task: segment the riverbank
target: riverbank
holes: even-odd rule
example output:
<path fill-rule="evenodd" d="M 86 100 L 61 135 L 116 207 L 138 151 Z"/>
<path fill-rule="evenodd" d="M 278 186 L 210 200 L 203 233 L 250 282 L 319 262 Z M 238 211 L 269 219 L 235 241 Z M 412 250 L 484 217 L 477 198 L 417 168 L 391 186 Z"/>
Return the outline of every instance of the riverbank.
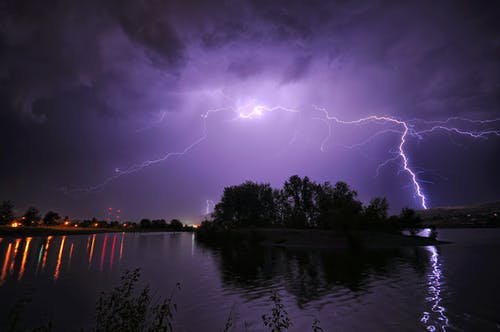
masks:
<path fill-rule="evenodd" d="M 216 231 L 209 234 L 198 233 L 198 237 L 202 242 L 223 243 L 227 242 L 244 243 L 250 243 L 267 246 L 298 248 L 339 249 L 366 249 L 389 248 L 396 248 L 414 246 L 426 246 L 446 244 L 450 242 L 441 241 L 434 239 L 425 237 L 404 235 L 397 233 L 370 231 L 359 231 L 341 232 L 329 230 L 285 229 L 255 228 L 247 228 L 245 229 L 237 229 L 229 231 Z"/>
<path fill-rule="evenodd" d="M 46 236 L 53 235 L 51 236 L 64 235 L 78 235 L 104 233 L 108 233 L 125 232 L 129 233 L 150 232 L 172 232 L 171 230 L 150 228 L 146 229 L 118 227 L 101 228 L 93 227 L 81 227 L 59 226 L 37 226 L 27 227 L 19 226 L 21 227 L 0 226 L 0 236 L 20 237 L 35 236 Z"/>

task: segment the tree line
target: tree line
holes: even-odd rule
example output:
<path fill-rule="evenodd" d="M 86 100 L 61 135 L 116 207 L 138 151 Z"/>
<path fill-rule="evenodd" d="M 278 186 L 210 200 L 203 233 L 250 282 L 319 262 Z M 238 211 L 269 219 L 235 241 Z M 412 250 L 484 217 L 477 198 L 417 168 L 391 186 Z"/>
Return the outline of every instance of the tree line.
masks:
<path fill-rule="evenodd" d="M 26 211 L 20 216 L 16 217 L 14 209 L 14 205 L 11 201 L 7 200 L 0 203 L 0 225 L 4 225 L 12 223 L 14 221 L 27 226 L 38 224 L 50 225 L 54 225 L 58 223 L 58 221 L 70 221 L 68 216 L 61 218 L 58 213 L 53 211 L 49 211 L 45 214 L 43 218 L 41 212 L 37 208 L 32 206 L 28 207 Z"/>
<path fill-rule="evenodd" d="M 229 228 L 248 226 L 267 227 L 334 229 L 381 227 L 389 227 L 401 225 L 408 227 L 415 225 L 421 220 L 415 211 L 409 208 L 403 208 L 399 215 L 388 217 L 389 203 L 385 197 L 374 197 L 366 207 L 359 199 L 357 191 L 351 188 L 347 183 L 340 181 L 333 185 L 328 182 L 318 183 L 311 180 L 306 176 L 302 178 L 297 175 L 292 175 L 284 184 L 282 188 L 274 189 L 267 183 L 260 183 L 248 181 L 241 184 L 224 188 L 223 194 L 220 202 L 216 204 L 212 214 L 213 224 Z"/>
<path fill-rule="evenodd" d="M 46 226 L 59 225 L 67 225 L 81 227 L 108 228 L 119 227 L 125 227 L 128 229 L 162 229 L 170 231 L 177 231 L 192 230 L 192 228 L 183 224 L 179 219 L 173 219 L 168 222 L 164 219 L 150 219 L 144 218 L 137 222 L 128 221 L 124 222 L 99 220 L 96 218 L 87 219 L 76 222 L 71 220 L 67 215 L 62 219 L 58 212 L 50 211 L 46 212 L 43 218 L 40 211 L 36 207 L 30 206 L 21 216 L 16 216 L 12 201 L 7 200 L 0 203 L 0 225 L 10 225 L 14 222 L 17 224 L 25 226 L 33 226 L 42 225 Z"/>

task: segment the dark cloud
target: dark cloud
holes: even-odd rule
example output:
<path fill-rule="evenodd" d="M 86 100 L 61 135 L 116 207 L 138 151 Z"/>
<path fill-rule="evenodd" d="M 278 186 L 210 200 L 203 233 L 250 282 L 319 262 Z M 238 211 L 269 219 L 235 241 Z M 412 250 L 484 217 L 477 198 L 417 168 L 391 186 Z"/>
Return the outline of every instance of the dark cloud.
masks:
<path fill-rule="evenodd" d="M 184 60 L 184 46 L 174 29 L 169 22 L 167 14 L 169 9 L 166 1 L 147 1 L 143 2 L 131 1 L 113 1 L 110 7 L 110 15 L 116 15 L 120 24 L 129 37 L 134 41 L 147 48 L 148 54 L 152 60 L 160 65 L 164 62 L 167 65 L 180 65 Z"/>
<path fill-rule="evenodd" d="M 243 58 L 236 61 L 231 62 L 228 67 L 228 72 L 233 73 L 239 78 L 244 79 L 249 78 L 249 77 L 257 74 L 263 70 L 265 66 L 255 57 L 248 56 Z"/>
<path fill-rule="evenodd" d="M 293 82 L 299 80 L 304 77 L 307 73 L 312 60 L 312 56 L 308 55 L 306 56 L 300 56 L 293 60 L 293 61 L 286 69 L 282 82 L 287 83 Z"/>
<path fill-rule="evenodd" d="M 369 114 L 390 114 L 402 118 L 444 119 L 449 116 L 464 116 L 477 119 L 500 117 L 500 11 L 497 1 L 341 1 L 257 0 L 215 1 L 187 0 L 21 1 L 7 0 L 0 3 L 0 138 L 9 145 L 1 152 L 11 160 L 1 166 L 0 195 L 34 203 L 47 197 L 57 197 L 63 207 L 79 212 L 78 202 L 53 193 L 51 188 L 94 184 L 113 174 L 115 169 L 160 156 L 168 151 L 181 149 L 199 137 L 203 129 L 200 115 L 209 109 L 239 107 L 252 100 L 272 106 L 282 105 L 305 110 L 300 120 L 279 119 L 281 127 L 252 127 L 246 131 L 227 121 L 232 115 L 220 113 L 209 121 L 211 140 L 184 159 L 178 158 L 130 178 L 121 178 L 99 195 L 86 198 L 87 213 L 110 197 L 123 197 L 132 184 L 150 183 L 156 194 L 152 206 L 160 206 L 171 197 L 178 197 L 169 182 L 187 177 L 192 182 L 182 194 L 191 196 L 195 202 L 216 198 L 222 186 L 246 178 L 278 182 L 289 173 L 302 171 L 310 177 L 334 181 L 336 177 L 349 176 L 370 194 L 379 192 L 367 184 L 373 175 L 360 169 L 357 177 L 348 165 L 362 153 L 357 151 L 341 152 L 318 156 L 316 143 L 324 138 L 325 126 L 317 121 L 295 125 L 307 118 L 312 104 L 326 107 L 340 117 L 350 119 Z M 431 169 L 445 167 L 434 156 L 454 160 L 480 179 L 491 177 L 490 186 L 481 185 L 481 197 L 497 197 L 500 177 L 483 164 L 482 154 L 498 150 L 498 142 L 491 139 L 485 143 L 486 148 L 469 159 L 478 159 L 477 165 L 461 162 L 460 153 L 470 142 L 451 142 L 460 147 L 446 154 L 419 144 L 409 146 L 415 153 L 411 161 Z M 273 145 L 287 146 L 278 155 L 286 156 L 280 165 L 271 165 L 277 156 L 264 153 Z M 426 190 L 441 198 L 448 187 L 439 177 L 434 187 L 426 184 Z M 385 145 L 377 148 L 365 168 L 372 170 L 377 157 L 394 147 Z M 447 203 L 473 201 L 473 194 L 457 192 Z M 195 203 L 175 202 L 170 207 L 188 214 Z M 390 188 L 399 188 L 407 183 L 390 171 Z M 399 204 L 408 204 L 399 193 L 392 189 L 385 193 Z M 149 205 L 136 193 L 134 205 Z M 255 159 L 249 160 L 244 149 L 251 149 Z M 449 177 L 460 183 L 459 175 L 445 174 Z M 257 171 L 248 165 L 267 165 Z M 296 137 L 295 143 L 287 145 L 291 137 Z M 30 182 L 38 188 L 30 192 Z M 334 132 L 335 139 L 346 138 Z M 153 214 L 166 213 L 166 208 Z"/>
<path fill-rule="evenodd" d="M 236 41 L 244 36 L 248 31 L 247 27 L 240 21 L 233 20 L 235 21 L 225 21 L 221 23 L 216 22 L 215 26 L 208 31 L 204 33 L 201 37 L 204 46 L 208 48 L 220 47 L 225 45 L 230 42 Z"/>
<path fill-rule="evenodd" d="M 115 4 L 90 1 L 82 3 L 77 1 L 57 2 L 42 5 L 36 1 L 24 1 L 22 2 L 9 2 L 7 8 L 2 13 L 1 39 L 4 45 L 1 57 L 0 79 L 9 99 L 10 108 L 20 112 L 25 117 L 40 121 L 45 120 L 45 115 L 34 112 L 32 105 L 40 98 L 54 97 L 69 90 L 82 87 L 97 86 L 95 98 L 100 98 L 103 105 L 108 104 L 111 96 L 103 95 L 102 91 L 114 90 L 115 85 L 121 86 L 129 93 L 140 75 L 143 85 L 144 75 L 136 71 L 149 71 L 166 70 L 172 75 L 184 62 L 184 46 L 174 30 L 162 14 L 162 10 L 156 11 L 154 6 L 135 6 L 134 2 Z M 147 107 L 148 98 L 124 93 L 121 99 L 131 98 L 135 101 L 142 98 Z M 121 38 L 119 28 L 123 30 L 128 38 Z M 123 110 L 120 105 L 111 105 L 112 108 Z M 128 81 L 127 87 L 122 85 Z"/>

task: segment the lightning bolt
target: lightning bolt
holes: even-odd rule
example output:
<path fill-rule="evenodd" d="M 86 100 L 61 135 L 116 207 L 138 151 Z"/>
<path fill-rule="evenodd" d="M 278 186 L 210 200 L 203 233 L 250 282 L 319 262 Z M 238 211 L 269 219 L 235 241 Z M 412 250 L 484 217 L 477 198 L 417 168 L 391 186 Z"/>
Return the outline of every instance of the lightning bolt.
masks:
<path fill-rule="evenodd" d="M 500 122 L 500 118 L 485 120 L 476 120 L 458 117 L 451 117 L 441 121 L 431 121 L 419 119 L 403 120 L 395 117 L 384 115 L 371 115 L 353 120 L 343 120 L 330 114 L 326 108 L 313 105 L 313 109 L 321 114 L 321 117 L 312 117 L 313 120 L 319 120 L 327 126 L 327 134 L 320 142 L 320 151 L 325 153 L 328 143 L 332 137 L 332 124 L 347 126 L 351 125 L 360 126 L 371 123 L 392 125 L 391 127 L 380 130 L 364 141 L 345 147 L 350 148 L 356 148 L 369 143 L 379 136 L 389 133 L 398 133 L 398 139 L 396 149 L 391 152 L 396 155 L 379 164 L 376 170 L 377 175 L 380 169 L 391 163 L 400 161 L 400 171 L 406 173 L 409 178 L 415 197 L 423 209 L 428 209 L 428 199 L 423 190 L 422 185 L 425 181 L 419 178 L 419 173 L 410 164 L 410 159 L 406 150 L 407 141 L 411 138 L 422 140 L 425 136 L 439 131 L 454 135 L 464 136 L 473 139 L 486 139 L 490 136 L 500 137 L 500 130 L 492 126 Z M 88 193 L 102 190 L 105 186 L 123 176 L 138 172 L 145 168 L 164 161 L 173 157 L 181 157 L 190 152 L 207 139 L 209 134 L 208 121 L 211 115 L 221 112 L 230 112 L 233 116 L 230 120 L 225 121 L 252 120 L 262 118 L 265 114 L 278 111 L 298 114 L 302 111 L 282 106 L 269 107 L 258 103 L 254 99 L 239 107 L 228 107 L 208 110 L 201 114 L 202 124 L 202 131 L 200 136 L 181 150 L 166 153 L 160 158 L 148 160 L 123 168 L 115 168 L 115 173 L 99 184 L 82 188 L 60 188 L 65 194 L 80 193 Z M 472 125 L 489 126 L 489 128 L 473 130 L 467 130 L 451 123 Z M 206 200 L 206 213 L 210 212 L 210 205 L 215 203 L 210 200 Z M 289 145 L 295 141 L 297 134 L 296 128 Z M 426 127 L 417 130 L 418 125 Z"/>
<path fill-rule="evenodd" d="M 147 160 L 137 164 L 132 165 L 124 169 L 119 168 L 115 168 L 115 174 L 109 177 L 102 182 L 96 185 L 90 186 L 83 188 L 74 188 L 70 189 L 66 188 L 60 188 L 66 194 L 70 194 L 87 193 L 102 190 L 105 186 L 123 176 L 126 175 L 132 174 L 152 165 L 165 161 L 172 157 L 178 156 L 182 156 L 188 153 L 198 145 L 207 139 L 207 135 L 208 131 L 207 129 L 206 116 L 203 122 L 203 131 L 201 136 L 182 150 L 174 152 L 169 152 L 157 159 Z"/>
<path fill-rule="evenodd" d="M 206 202 L 206 206 L 205 213 L 206 215 L 210 214 L 211 209 L 209 208 L 212 207 L 212 211 L 215 206 L 215 202 L 213 200 L 207 199 Z"/>
<path fill-rule="evenodd" d="M 500 137 L 500 130 L 495 129 L 477 130 L 467 130 L 445 125 L 453 121 L 464 122 L 472 124 L 490 124 L 500 122 L 500 118 L 485 120 L 474 120 L 466 118 L 456 117 L 451 117 L 443 121 L 427 121 L 419 119 L 413 119 L 413 121 L 404 121 L 394 117 L 373 115 L 354 120 L 346 121 L 330 115 L 326 109 L 313 105 L 316 110 L 322 112 L 324 116 L 323 118 L 314 118 L 322 121 L 327 124 L 328 132 L 326 136 L 322 141 L 320 147 L 320 151 L 325 151 L 326 144 L 330 139 L 332 135 L 331 122 L 343 125 L 361 125 L 365 123 L 376 122 L 383 122 L 395 124 L 401 127 L 402 131 L 397 131 L 393 129 L 387 129 L 376 133 L 363 142 L 348 146 L 349 148 L 356 147 L 369 143 L 376 137 L 389 132 L 395 133 L 400 133 L 396 156 L 383 162 L 377 167 L 376 174 L 386 165 L 399 159 L 402 161 L 402 170 L 407 173 L 410 179 L 415 195 L 418 199 L 423 209 L 428 209 L 428 199 L 423 191 L 421 183 L 426 181 L 421 180 L 417 177 L 418 173 L 410 166 L 408 154 L 405 149 L 405 145 L 409 137 L 416 137 L 423 140 L 423 135 L 439 131 L 444 131 L 452 134 L 466 136 L 474 139 L 485 138 L 492 135 Z M 420 122 L 429 125 L 433 125 L 430 128 L 416 131 L 412 122 Z"/>
<path fill-rule="evenodd" d="M 280 106 L 270 108 L 262 105 L 257 105 L 252 108 L 250 112 L 245 112 L 244 110 L 237 112 L 239 113 L 239 117 L 243 119 L 253 119 L 261 117 L 265 112 L 283 111 L 293 113 L 299 113 L 300 111 Z"/>
<path fill-rule="evenodd" d="M 416 195 L 420 201 L 422 208 L 427 209 L 427 199 L 422 190 L 422 188 L 418 180 L 415 172 L 409 167 L 409 159 L 404 148 L 409 130 L 409 127 L 407 123 L 398 119 L 386 116 L 380 116 L 374 115 L 362 118 L 356 120 L 346 121 L 330 115 L 326 109 L 317 107 L 316 109 L 324 113 L 325 118 L 329 121 L 332 121 L 338 124 L 347 125 L 359 125 L 370 122 L 387 122 L 399 125 L 403 128 L 398 147 L 398 154 L 402 161 L 402 169 L 409 174 Z M 324 145 L 331 135 L 331 126 L 329 126 L 329 131 L 326 140 L 323 140 L 322 149 L 324 149 Z"/>
<path fill-rule="evenodd" d="M 140 133 L 141 132 L 146 131 L 155 127 L 161 124 L 164 120 L 168 112 L 164 111 L 160 113 L 160 118 L 149 125 L 145 127 L 140 128 L 136 130 L 136 133 Z"/>
<path fill-rule="evenodd" d="M 208 138 L 208 128 L 207 121 L 212 114 L 223 112 L 229 112 L 234 114 L 234 117 L 229 121 L 235 121 L 239 119 L 248 120 L 254 119 L 262 117 L 266 113 L 280 111 L 294 113 L 299 113 L 299 111 L 281 106 L 273 107 L 272 108 L 256 104 L 254 99 L 240 107 L 234 108 L 229 107 L 225 108 L 210 109 L 201 115 L 203 127 L 201 136 L 190 144 L 180 151 L 169 152 L 157 159 L 146 160 L 140 163 L 129 166 L 125 168 L 115 168 L 113 175 L 107 178 L 102 182 L 98 184 L 86 187 L 78 188 L 71 188 L 63 187 L 59 189 L 65 194 L 75 194 L 97 192 L 101 190 L 109 184 L 123 176 L 138 172 L 145 168 L 164 161 L 173 157 L 180 157 L 188 153 Z"/>

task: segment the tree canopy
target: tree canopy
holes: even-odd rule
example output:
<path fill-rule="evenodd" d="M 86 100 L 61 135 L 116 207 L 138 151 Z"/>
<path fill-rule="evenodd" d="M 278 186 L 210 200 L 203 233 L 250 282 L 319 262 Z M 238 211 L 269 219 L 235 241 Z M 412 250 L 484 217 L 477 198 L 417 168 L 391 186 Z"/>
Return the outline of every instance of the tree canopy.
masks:
<path fill-rule="evenodd" d="M 14 206 L 12 202 L 7 200 L 8 201 L 3 201 L 0 205 L 0 224 L 7 224 L 9 223 L 15 218 L 14 213 Z"/>
<path fill-rule="evenodd" d="M 45 215 L 43 219 L 44 224 L 48 225 L 52 225 L 56 223 L 56 221 L 60 219 L 60 217 L 58 213 L 53 211 L 48 211 Z"/>
<path fill-rule="evenodd" d="M 246 226 L 278 226 L 296 228 L 342 229 L 356 227 L 362 225 L 378 225 L 387 222 L 389 204 L 385 198 L 377 197 L 371 200 L 369 205 L 365 207 L 358 198 L 358 193 L 346 183 L 340 181 L 332 186 L 329 182 L 317 183 L 311 180 L 307 176 L 302 178 L 298 175 L 294 175 L 284 182 L 283 188 L 274 189 L 267 183 L 259 183 L 247 181 L 239 185 L 225 187 L 221 200 L 215 207 L 212 217 L 215 222 L 227 228 Z"/>
<path fill-rule="evenodd" d="M 388 218 L 389 204 L 385 197 L 374 197 L 366 207 L 358 198 L 358 192 L 342 181 L 336 182 L 333 186 L 330 182 L 318 183 L 305 176 L 293 175 L 284 182 L 282 188 L 272 188 L 269 183 L 260 183 L 248 181 L 238 185 L 229 186 L 224 189 L 220 202 L 215 205 L 211 222 L 201 224 L 211 229 L 227 229 L 252 226 L 259 227 L 271 227 L 337 229 L 343 230 L 357 228 L 385 228 L 389 230 L 396 228 L 417 229 L 421 222 L 420 218 L 417 212 L 409 208 L 403 208 L 399 215 Z M 3 201 L 0 205 L 0 225 L 8 224 L 13 221 L 19 221 L 26 225 L 35 225 L 40 223 L 42 219 L 39 210 L 33 206 L 29 207 L 21 218 L 15 218 L 12 201 Z M 144 229 L 162 229 L 174 231 L 193 229 L 176 219 L 172 219 L 168 224 L 164 219 L 150 219 L 144 218 L 138 223 L 128 222 L 122 225 L 129 229 L 137 227 Z M 116 227 L 120 225 L 117 220 L 111 223 L 95 219 L 83 220 L 79 224 L 84 227 L 106 227 L 110 225 Z M 48 210 L 43 219 L 44 225 L 52 225 L 62 218 L 57 212 Z M 69 217 L 64 217 L 65 221 L 71 222 Z"/>
<path fill-rule="evenodd" d="M 29 225 L 37 223 L 42 219 L 40 213 L 40 212 L 36 207 L 30 206 L 26 211 L 23 217 L 23 223 L 27 225 Z"/>
<path fill-rule="evenodd" d="M 247 181 L 240 185 L 225 187 L 221 201 L 215 207 L 213 215 L 214 219 L 223 222 L 229 222 L 230 224 L 239 226 L 244 225 L 264 225 L 272 222 L 275 216 L 274 206 L 273 191 L 269 184 L 261 184 L 249 181 Z"/>

